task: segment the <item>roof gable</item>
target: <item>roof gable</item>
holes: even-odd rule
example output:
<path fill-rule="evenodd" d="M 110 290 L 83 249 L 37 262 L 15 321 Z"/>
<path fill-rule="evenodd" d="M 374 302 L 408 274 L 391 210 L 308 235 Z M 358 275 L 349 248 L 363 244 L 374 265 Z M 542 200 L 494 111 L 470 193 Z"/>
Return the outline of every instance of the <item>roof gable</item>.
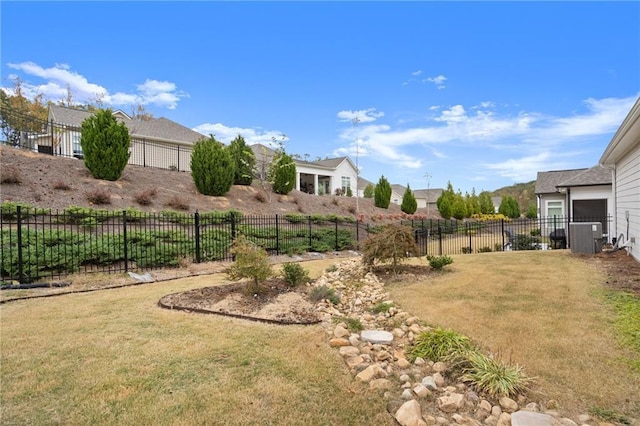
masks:
<path fill-rule="evenodd" d="M 113 112 L 119 122 L 124 123 L 133 137 L 144 138 L 174 142 L 180 142 L 193 143 L 203 138 L 203 135 L 178 123 L 163 117 L 149 120 L 134 120 L 121 110 Z M 49 119 L 57 123 L 77 127 L 81 127 L 83 121 L 94 113 L 92 112 L 55 105 L 49 106 Z"/>
<path fill-rule="evenodd" d="M 582 169 L 564 170 L 556 171 L 538 172 L 536 181 L 535 192 L 537 194 L 546 194 L 558 192 L 557 187 L 560 183 L 566 181 L 583 172 L 588 169 L 584 168 Z"/>
<path fill-rule="evenodd" d="M 612 174 L 610 169 L 598 166 L 593 167 L 588 169 L 571 177 L 564 181 L 560 182 L 557 186 L 562 187 L 589 186 L 596 185 L 612 185 Z"/>

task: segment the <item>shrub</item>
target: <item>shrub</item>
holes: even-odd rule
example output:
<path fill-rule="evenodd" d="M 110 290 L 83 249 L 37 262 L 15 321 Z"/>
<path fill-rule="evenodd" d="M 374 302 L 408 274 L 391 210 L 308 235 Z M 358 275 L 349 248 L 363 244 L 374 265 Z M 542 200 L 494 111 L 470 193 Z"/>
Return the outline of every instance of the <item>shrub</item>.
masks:
<path fill-rule="evenodd" d="M 490 247 L 486 246 L 485 246 L 478 249 L 478 253 L 481 253 L 492 252 L 492 250 Z"/>
<path fill-rule="evenodd" d="M 364 198 L 374 198 L 374 196 L 375 186 L 372 184 L 368 184 L 365 188 L 363 192 L 363 194 Z"/>
<path fill-rule="evenodd" d="M 430 265 L 433 269 L 440 270 L 445 266 L 453 263 L 453 259 L 448 256 L 445 255 L 441 256 L 427 256 L 427 259 Z"/>
<path fill-rule="evenodd" d="M 358 332 L 363 331 L 364 327 L 360 320 L 356 318 L 346 317 L 334 317 L 331 322 L 338 323 L 344 322 L 347 326 L 347 329 L 352 332 Z"/>
<path fill-rule="evenodd" d="M 230 190 L 234 180 L 235 172 L 235 165 L 229 152 L 225 147 L 212 136 L 199 141 L 193 146 L 191 161 L 192 178 L 197 189 L 201 194 L 213 196 L 223 196 Z"/>
<path fill-rule="evenodd" d="M 535 228 L 530 231 L 530 235 L 533 236 L 540 236 L 541 234 L 540 228 Z"/>
<path fill-rule="evenodd" d="M 337 271 L 338 269 L 337 265 L 333 264 L 326 268 L 325 271 L 330 273 L 333 272 Z"/>
<path fill-rule="evenodd" d="M 536 250 L 540 248 L 539 244 L 541 240 L 539 237 L 526 235 L 527 234 L 516 234 L 513 240 L 512 247 L 513 250 Z"/>
<path fill-rule="evenodd" d="M 464 370 L 462 380 L 472 382 L 476 388 L 492 397 L 507 396 L 514 396 L 526 390 L 531 381 L 524 373 L 521 367 L 517 365 L 509 365 L 502 363 L 491 357 L 476 351 L 467 352 L 466 358 L 469 364 Z"/>
<path fill-rule="evenodd" d="M 230 155 L 235 166 L 235 171 L 233 183 L 237 185 L 251 185 L 253 178 L 253 171 L 256 161 L 255 156 L 251 148 L 247 146 L 243 136 L 239 135 L 234 139 L 232 140 L 228 148 Z"/>
<path fill-rule="evenodd" d="M 408 184 L 403 196 L 401 207 L 401 211 L 408 214 L 414 214 L 417 209 L 417 201 L 413 193 Z"/>
<path fill-rule="evenodd" d="M 169 200 L 166 205 L 174 209 L 179 210 L 185 211 L 189 210 L 189 204 L 188 200 L 184 197 L 177 195 L 173 195 Z"/>
<path fill-rule="evenodd" d="M 99 110 L 93 115 L 84 120 L 81 127 L 81 138 L 80 142 L 82 147 L 84 164 L 89 170 L 94 178 L 114 181 L 120 178 L 129 159 L 130 137 L 127 127 L 122 123 L 118 123 L 111 110 Z"/>
<path fill-rule="evenodd" d="M 153 189 L 148 189 L 144 191 L 138 193 L 134 195 L 134 199 L 139 205 L 146 206 L 151 205 L 153 197 L 157 194 L 157 190 L 155 188 Z"/>
<path fill-rule="evenodd" d="M 413 360 L 418 357 L 436 362 L 446 360 L 454 360 L 464 359 L 467 353 L 474 350 L 475 347 L 469 338 L 461 334 L 450 329 L 436 328 L 424 332 L 417 336 L 415 346 L 411 349 L 410 354 Z"/>
<path fill-rule="evenodd" d="M 461 247 L 461 250 L 462 254 L 471 254 L 472 252 L 472 251 L 471 247 Z"/>
<path fill-rule="evenodd" d="M 387 313 L 395 305 L 391 302 L 380 302 L 375 305 L 375 306 L 371 308 L 371 312 L 376 314 L 381 313 Z"/>
<path fill-rule="evenodd" d="M 301 265 L 297 263 L 287 262 L 282 265 L 282 269 L 285 280 L 289 286 L 293 287 L 297 287 L 310 281 L 310 278 L 307 270 L 304 269 Z"/>
<path fill-rule="evenodd" d="M 387 179 L 382 175 L 378 183 L 375 188 L 374 193 L 374 205 L 377 207 L 386 209 L 389 207 L 392 191 L 391 187 Z"/>
<path fill-rule="evenodd" d="M 385 227 L 381 233 L 371 236 L 363 243 L 362 250 L 362 262 L 368 266 L 374 266 L 376 262 L 391 262 L 394 273 L 396 274 L 398 265 L 410 256 L 418 253 L 418 248 L 415 242 L 413 232 L 411 228 L 405 226 L 392 224 Z"/>
<path fill-rule="evenodd" d="M 353 197 L 353 193 L 351 187 L 347 187 L 346 192 L 345 196 L 346 195 L 348 197 Z"/>
<path fill-rule="evenodd" d="M 534 219 L 537 218 L 537 206 L 535 205 L 530 205 L 525 214 L 526 217 L 530 219 Z"/>
<path fill-rule="evenodd" d="M 329 287 L 325 285 L 320 285 L 322 286 L 317 286 L 312 288 L 309 295 L 311 301 L 318 302 L 324 300 L 329 300 L 332 304 L 337 305 L 340 301 L 340 300 L 334 289 Z"/>
<path fill-rule="evenodd" d="M 23 181 L 19 169 L 13 166 L 8 167 L 3 167 L 0 182 L 0 183 L 5 184 L 19 184 Z"/>
<path fill-rule="evenodd" d="M 21 209 L 20 217 L 25 218 L 34 213 L 34 207 L 30 204 L 18 202 L 5 201 L 0 206 L 0 214 L 3 220 L 13 220 L 17 219 L 18 214 L 16 213 L 19 205 Z"/>
<path fill-rule="evenodd" d="M 278 194 L 286 195 L 294 188 L 296 179 L 296 167 L 292 157 L 283 151 L 276 155 L 271 166 L 270 173 L 273 191 Z"/>
<path fill-rule="evenodd" d="M 94 204 L 103 205 L 111 203 L 111 196 L 109 192 L 103 189 L 98 188 L 86 194 L 87 200 Z"/>
<path fill-rule="evenodd" d="M 71 189 L 71 186 L 66 183 L 65 182 L 60 180 L 56 180 L 53 184 L 53 188 L 57 190 L 62 190 L 67 191 Z"/>
<path fill-rule="evenodd" d="M 273 271 L 268 259 L 268 255 L 264 249 L 251 242 L 241 235 L 234 242 L 231 248 L 231 252 L 235 257 L 234 263 L 226 269 L 226 273 L 229 278 L 234 281 L 239 279 L 248 278 L 252 280 L 247 287 L 247 292 L 251 294 L 260 293 L 260 284 L 273 275 Z"/>

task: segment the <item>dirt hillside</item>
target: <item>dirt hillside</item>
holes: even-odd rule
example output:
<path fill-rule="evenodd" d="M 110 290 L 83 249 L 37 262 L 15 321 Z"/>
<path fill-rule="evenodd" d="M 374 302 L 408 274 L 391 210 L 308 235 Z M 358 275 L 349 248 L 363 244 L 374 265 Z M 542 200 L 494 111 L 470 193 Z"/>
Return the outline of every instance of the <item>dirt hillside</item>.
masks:
<path fill-rule="evenodd" d="M 117 210 L 133 207 L 149 212 L 159 212 L 163 210 L 205 211 L 237 209 L 247 215 L 267 215 L 293 213 L 350 216 L 355 217 L 357 210 L 365 221 L 377 221 L 382 216 L 401 215 L 400 206 L 391 204 L 388 209 L 381 209 L 374 206 L 372 199 L 359 199 L 356 211 L 356 198 L 333 196 L 315 196 L 295 190 L 285 196 L 266 192 L 256 180 L 251 187 L 233 186 L 229 193 L 222 197 L 205 196 L 198 193 L 189 173 L 171 171 L 127 165 L 121 178 L 115 182 L 94 179 L 84 165 L 83 160 L 55 157 L 44 154 L 2 146 L 0 150 L 0 202 L 8 201 L 28 203 L 36 207 L 63 209 L 72 205 Z M 90 200 L 105 197 L 105 193 L 108 203 L 100 204 Z M 431 218 L 439 218 L 438 214 L 431 209 L 430 214 Z M 421 209 L 416 214 L 426 215 L 426 209 Z"/>

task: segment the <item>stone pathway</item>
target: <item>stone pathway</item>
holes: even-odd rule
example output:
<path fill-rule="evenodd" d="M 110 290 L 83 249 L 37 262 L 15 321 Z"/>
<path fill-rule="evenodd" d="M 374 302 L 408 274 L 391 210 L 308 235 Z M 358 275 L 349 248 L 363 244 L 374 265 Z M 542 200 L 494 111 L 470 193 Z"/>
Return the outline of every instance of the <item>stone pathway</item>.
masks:
<path fill-rule="evenodd" d="M 340 304 L 334 305 L 328 301 L 319 304 L 318 311 L 329 339 L 329 344 L 337 349 L 354 376 L 354 380 L 368 384 L 369 388 L 383 393 L 388 402 L 387 408 L 401 426 L 444 425 L 491 426 L 614 426 L 610 423 L 600 422 L 586 414 L 573 418 L 564 417 L 556 411 L 556 401 L 548 401 L 543 405 L 520 396 L 515 400 L 505 397 L 495 400 L 480 396 L 464 383 L 450 380 L 447 375 L 448 366 L 441 362 L 434 362 L 418 358 L 411 363 L 408 359 L 408 351 L 415 340 L 427 328 L 422 325 L 420 319 L 394 306 L 385 313 L 373 314 L 372 308 L 381 303 L 392 303 L 384 289 L 384 285 L 374 274 L 366 272 L 358 258 L 338 263 L 335 271 L 325 273 L 312 285 L 332 287 L 340 297 Z M 357 334 L 348 330 L 348 319 L 358 319 L 365 330 Z"/>

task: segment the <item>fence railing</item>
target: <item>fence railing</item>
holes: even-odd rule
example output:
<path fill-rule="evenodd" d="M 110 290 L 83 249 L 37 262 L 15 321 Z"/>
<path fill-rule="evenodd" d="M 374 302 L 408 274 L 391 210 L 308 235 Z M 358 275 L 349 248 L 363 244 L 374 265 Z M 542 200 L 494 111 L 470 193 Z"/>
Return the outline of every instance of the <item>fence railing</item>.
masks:
<path fill-rule="evenodd" d="M 17 148 L 35 151 L 46 154 L 72 158 L 82 158 L 82 149 L 80 144 L 81 128 L 51 120 L 44 120 L 9 109 L 3 107 L 0 116 L 0 143 Z M 146 139 L 132 137 L 130 142 L 130 156 L 127 164 L 178 171 L 190 171 L 192 149 L 190 145 L 163 143 Z"/>
<path fill-rule="evenodd" d="M 322 252 L 358 249 L 370 233 L 379 232 L 383 227 L 359 223 L 349 218 L 298 215 L 245 216 L 237 212 L 180 213 L 176 212 L 146 213 L 131 210 L 118 212 L 78 208 L 56 211 L 18 206 L 14 208 L 3 208 L 0 217 L 0 275 L 2 280 L 16 280 L 25 283 L 43 279 L 60 277 L 73 272 L 124 272 L 166 267 L 178 267 L 184 262 L 231 261 L 230 248 L 237 235 L 243 235 L 272 254 L 299 254 L 310 251 Z M 403 220 L 400 224 L 412 227 L 421 255 L 444 255 L 498 251 L 541 250 L 569 247 L 569 222 L 601 222 L 604 229 L 610 229 L 611 217 L 579 218 L 552 217 L 548 218 L 487 221 L 471 220 Z M 603 234 L 603 241 L 608 243 L 608 236 Z"/>
<path fill-rule="evenodd" d="M 357 249 L 359 241 L 367 237 L 367 227 L 345 218 L 331 218 L 316 216 L 286 215 L 264 216 L 245 216 L 234 212 L 182 213 L 175 212 L 147 213 L 122 211 L 118 212 L 77 208 L 67 209 L 62 212 L 18 206 L 14 209 L 3 209 L 0 219 L 0 279 L 25 282 L 58 277 L 75 272 L 124 272 L 164 267 L 175 267 L 184 262 L 227 261 L 232 259 L 230 248 L 236 237 L 241 234 L 265 249 L 270 254 L 299 254 L 309 251 L 324 252 Z"/>

